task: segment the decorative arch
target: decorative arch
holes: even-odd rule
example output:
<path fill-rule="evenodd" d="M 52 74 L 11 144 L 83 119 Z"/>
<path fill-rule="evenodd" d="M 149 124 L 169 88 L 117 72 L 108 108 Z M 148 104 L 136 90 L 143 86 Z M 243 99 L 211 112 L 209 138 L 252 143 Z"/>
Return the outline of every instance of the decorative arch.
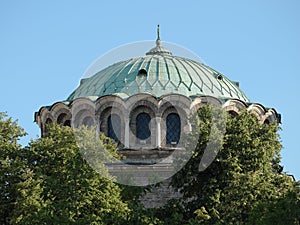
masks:
<path fill-rule="evenodd" d="M 96 102 L 95 103 L 95 113 L 98 117 L 108 108 L 112 108 L 113 110 L 117 110 L 116 113 L 120 112 L 121 111 L 123 115 L 127 114 L 127 109 L 125 105 L 125 102 L 118 96 L 112 95 L 108 95 L 110 96 L 105 96 L 98 98 Z"/>
<path fill-rule="evenodd" d="M 240 114 L 241 111 L 246 109 L 247 107 L 245 103 L 240 100 L 236 99 L 229 99 L 231 100 L 227 100 L 223 105 L 222 108 L 226 111 L 233 117 L 234 117 Z"/>
<path fill-rule="evenodd" d="M 70 109 L 65 103 L 61 102 L 58 102 L 56 103 L 50 107 L 50 110 L 49 110 L 53 118 L 53 122 L 54 122 L 60 125 L 65 126 L 71 126 L 71 122 L 72 116 Z"/>
<path fill-rule="evenodd" d="M 67 117 L 68 117 L 67 113 L 62 112 L 62 113 L 59 114 L 57 118 L 56 123 L 62 125 L 65 123 Z"/>
<path fill-rule="evenodd" d="M 143 147 L 154 147 L 156 144 L 156 120 L 155 122 L 156 113 L 151 106 L 151 104 L 144 104 L 147 102 L 141 102 L 134 108 L 133 108 L 129 115 L 129 119 L 130 137 L 129 136 L 131 148 L 132 147 L 140 148 Z M 140 124 L 142 126 L 141 127 L 145 127 L 149 129 L 146 133 L 146 134 L 141 134 Z M 144 139 L 145 135 L 148 134 L 150 136 Z M 142 119 L 146 120 L 143 123 Z M 147 146 L 144 145 L 147 144 Z"/>
<path fill-rule="evenodd" d="M 125 102 L 119 96 L 113 95 L 108 95 L 98 98 L 96 101 L 95 115 L 97 123 L 99 127 L 98 130 L 103 133 L 107 136 L 109 136 L 109 131 L 108 133 L 109 126 L 113 125 L 113 127 L 115 127 L 114 123 L 110 124 L 110 122 L 109 117 L 113 115 L 114 114 L 118 115 L 120 119 L 120 124 L 117 126 L 120 126 L 120 134 L 116 135 L 118 136 L 118 142 L 124 144 L 125 144 L 125 122 L 127 115 L 127 110 L 125 106 Z"/>
<path fill-rule="evenodd" d="M 82 125 L 91 126 L 96 124 L 95 121 L 95 106 L 94 102 L 87 98 L 81 98 L 74 100 L 71 105 L 72 119 L 72 126 L 77 128 L 81 126 Z"/>
<path fill-rule="evenodd" d="M 64 113 L 69 117 L 71 118 L 71 114 L 70 109 L 67 105 L 62 102 L 58 102 L 51 106 L 52 107 L 48 110 L 50 111 L 52 115 L 55 118 L 56 122 L 60 114 Z"/>
<path fill-rule="evenodd" d="M 183 113 L 187 116 L 189 113 L 191 102 L 191 100 L 187 97 L 182 95 L 176 94 L 173 94 L 164 96 L 163 97 L 159 102 L 159 112 L 158 110 L 159 115 L 157 116 L 161 116 L 164 113 L 167 108 L 174 107 L 181 113 Z"/>
<path fill-rule="evenodd" d="M 200 96 L 202 97 L 198 97 L 193 100 L 190 106 L 190 112 L 193 113 L 197 112 L 197 110 L 205 106 L 210 104 L 215 106 L 222 107 L 222 104 L 220 100 L 214 97 L 210 96 Z"/>
<path fill-rule="evenodd" d="M 63 126 L 67 126 L 71 127 L 71 114 L 65 112 L 61 112 L 57 117 L 56 119 L 56 123 Z"/>
<path fill-rule="evenodd" d="M 263 122 L 263 124 L 270 124 L 271 122 L 269 118 L 266 118 Z"/>
<path fill-rule="evenodd" d="M 264 117 L 266 112 L 265 107 L 260 104 L 255 103 L 253 104 L 252 104 L 246 109 L 250 112 L 254 114 L 261 123 L 263 123 Z"/>
<path fill-rule="evenodd" d="M 158 110 L 158 100 L 153 96 L 149 94 L 136 94 L 127 99 L 126 104 L 126 108 L 127 108 L 129 113 L 130 113 L 136 108 L 139 106 L 146 106 L 152 110 L 153 112 L 157 112 Z"/>
<path fill-rule="evenodd" d="M 105 105 L 108 106 L 104 109 L 100 109 L 102 110 L 97 112 L 101 114 L 97 115 L 99 127 L 100 132 L 102 132 L 107 136 L 111 138 L 112 138 L 119 143 L 120 143 L 124 144 L 125 136 L 125 124 L 124 115 L 122 111 L 122 107 L 121 109 L 111 105 Z"/>
<path fill-rule="evenodd" d="M 152 149 L 158 147 L 167 147 L 171 143 L 180 142 L 180 137 L 183 132 L 190 131 L 191 127 L 188 119 L 191 114 L 204 106 L 210 104 L 222 108 L 233 116 L 237 116 L 241 111 L 246 109 L 250 112 L 256 115 L 261 123 L 270 123 L 274 121 L 280 122 L 280 115 L 273 109 L 267 109 L 263 106 L 256 103 L 250 104 L 238 99 L 220 99 L 210 96 L 193 96 L 189 97 L 179 94 L 170 94 L 164 95 L 159 98 L 147 93 L 141 93 L 128 96 L 122 94 L 116 95 L 109 95 L 100 97 L 88 98 L 84 97 L 75 99 L 71 102 L 58 102 L 49 107 L 42 107 L 39 111 L 35 113 L 35 120 L 39 125 L 41 129 L 42 135 L 47 132 L 45 124 L 50 121 L 66 126 L 70 126 L 77 127 L 84 124 L 88 126 L 97 125 L 97 131 L 102 131 L 108 136 L 119 142 L 124 144 L 125 149 Z M 144 122 L 150 125 L 142 126 L 148 128 L 146 134 L 140 135 L 139 121 Z M 119 126 L 115 130 L 114 120 Z M 146 139 L 146 144 L 142 143 Z"/>
<path fill-rule="evenodd" d="M 87 109 L 84 109 L 80 111 L 75 115 L 74 116 L 73 122 L 73 126 L 77 128 L 83 125 L 88 126 L 94 126 L 96 124 L 95 121 L 95 115 L 91 111 Z"/>
<path fill-rule="evenodd" d="M 265 114 L 263 119 L 263 123 L 266 124 L 267 124 L 275 122 L 280 122 L 278 123 L 282 122 L 280 120 L 280 115 L 278 115 L 276 111 L 273 109 L 269 109 Z"/>
<path fill-rule="evenodd" d="M 169 105 L 169 107 L 165 109 L 162 113 L 160 127 L 161 125 L 161 145 L 162 147 L 167 146 L 174 145 L 178 146 L 181 135 L 184 131 L 189 131 L 190 127 L 188 121 L 188 116 L 187 112 L 183 109 L 175 106 Z M 175 134 L 180 136 L 175 140 L 171 140 L 171 136 L 175 137 L 174 136 Z M 171 130 L 171 129 L 177 129 L 172 131 Z"/>

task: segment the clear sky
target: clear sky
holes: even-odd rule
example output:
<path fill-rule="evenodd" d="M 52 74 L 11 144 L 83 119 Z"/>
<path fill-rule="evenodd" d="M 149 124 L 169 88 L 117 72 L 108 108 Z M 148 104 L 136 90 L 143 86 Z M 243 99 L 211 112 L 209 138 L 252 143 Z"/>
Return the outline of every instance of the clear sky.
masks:
<path fill-rule="evenodd" d="M 144 1 L 101 1 L 97 0 L 81 1 L 77 0 L 63 1 L 35 1 L 31 0 L 21 1 L 0 1 L 0 111 L 5 111 L 15 119 L 19 119 L 19 124 L 27 130 L 28 136 L 20 141 L 25 145 L 31 138 L 35 138 L 40 134 L 38 126 L 33 123 L 33 115 L 42 105 L 50 105 L 57 101 L 64 100 L 78 86 L 80 78 L 95 59 L 116 47 L 131 42 L 156 39 L 156 25 L 161 24 L 161 40 L 178 44 L 192 50 L 208 65 L 235 81 L 239 81 L 241 88 L 251 100 L 276 109 L 282 116 L 282 130 L 280 134 L 284 148 L 282 152 L 282 162 L 285 171 L 300 179 L 300 149 L 299 145 L 300 107 L 300 68 L 300 0 L 225 0 L 164 1 L 160 0 Z"/>

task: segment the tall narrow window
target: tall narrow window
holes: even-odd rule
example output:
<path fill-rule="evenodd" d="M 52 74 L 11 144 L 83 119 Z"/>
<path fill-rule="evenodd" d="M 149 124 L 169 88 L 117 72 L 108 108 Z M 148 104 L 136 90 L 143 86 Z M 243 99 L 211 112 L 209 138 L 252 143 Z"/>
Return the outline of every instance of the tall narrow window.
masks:
<path fill-rule="evenodd" d="M 136 136 L 140 141 L 144 141 L 146 143 L 150 143 L 151 141 L 151 135 L 150 124 L 151 118 L 149 115 L 149 114 L 143 112 L 143 113 L 138 114 L 136 118 Z"/>
<path fill-rule="evenodd" d="M 166 135 L 166 144 L 178 144 L 180 139 L 181 129 L 180 117 L 179 116 L 177 113 L 171 113 L 167 116 L 166 121 L 166 130 L 167 128 Z"/>
<path fill-rule="evenodd" d="M 108 136 L 117 142 L 119 142 L 119 141 L 121 137 L 121 121 L 120 117 L 116 114 L 111 114 L 108 118 Z"/>

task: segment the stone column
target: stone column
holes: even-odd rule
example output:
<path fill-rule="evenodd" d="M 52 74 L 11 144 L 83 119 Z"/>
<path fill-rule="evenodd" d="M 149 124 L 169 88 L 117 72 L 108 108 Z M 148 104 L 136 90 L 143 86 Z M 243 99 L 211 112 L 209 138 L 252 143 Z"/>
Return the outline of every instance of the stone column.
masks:
<path fill-rule="evenodd" d="M 124 142 L 125 148 L 129 148 L 129 143 L 130 145 L 129 140 L 129 134 L 130 130 L 129 123 L 129 119 L 125 119 L 125 137 L 124 135 L 125 139 L 125 144 Z"/>
<path fill-rule="evenodd" d="M 161 119 L 160 117 L 156 117 L 156 147 L 161 147 Z"/>

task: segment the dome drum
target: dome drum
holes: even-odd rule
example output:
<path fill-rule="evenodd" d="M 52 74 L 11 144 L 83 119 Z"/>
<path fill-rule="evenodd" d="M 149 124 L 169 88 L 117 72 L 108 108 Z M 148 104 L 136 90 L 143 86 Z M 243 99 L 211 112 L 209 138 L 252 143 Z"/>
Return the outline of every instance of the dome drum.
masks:
<path fill-rule="evenodd" d="M 231 81 L 224 75 L 204 64 L 193 60 L 173 55 L 169 50 L 163 48 L 158 30 L 158 36 L 155 47 L 142 56 L 115 63 L 97 72 L 91 77 L 82 79 L 78 88 L 64 101 L 55 103 L 51 106 L 41 108 L 35 115 L 35 120 L 41 129 L 42 136 L 47 135 L 46 123 L 56 123 L 73 127 L 78 127 L 82 125 L 95 126 L 98 133 L 102 132 L 119 144 L 119 150 L 127 156 L 127 162 L 136 163 L 155 163 L 163 157 L 168 156 L 175 150 L 182 148 L 180 140 L 183 134 L 190 131 L 189 116 L 196 110 L 206 105 L 211 104 L 221 107 L 231 115 L 236 117 L 243 109 L 255 114 L 261 123 L 280 122 L 280 115 L 273 109 L 267 109 L 260 104 L 251 103 L 247 97 L 239 87 L 239 83 Z"/>
<path fill-rule="evenodd" d="M 109 136 L 109 117 L 117 114 L 119 118 L 119 125 L 115 132 L 117 133 L 117 142 L 119 143 L 120 153 L 126 155 L 127 162 L 132 163 L 154 163 L 159 160 L 172 154 L 173 151 L 181 148 L 180 141 L 181 135 L 190 131 L 190 125 L 188 121 L 188 116 L 197 109 L 209 104 L 213 104 L 222 107 L 227 113 L 238 115 L 242 110 L 247 110 L 255 114 L 262 123 L 268 120 L 268 123 L 277 122 L 279 117 L 274 109 L 266 109 L 262 107 L 258 107 L 258 104 L 247 104 L 240 100 L 234 99 L 230 99 L 222 104 L 218 99 L 209 96 L 198 97 L 192 100 L 184 96 L 176 94 L 172 94 L 157 98 L 149 94 L 137 94 L 126 99 L 121 98 L 113 95 L 100 97 L 94 102 L 88 98 L 80 98 L 70 102 L 66 102 L 58 104 L 54 107 L 42 107 L 40 111 L 35 114 L 35 120 L 41 128 L 43 137 L 46 133 L 45 127 L 46 121 L 50 118 L 54 123 L 62 115 L 70 115 L 69 119 L 72 121 L 71 126 L 76 127 L 83 125 L 95 125 L 98 132 L 104 132 L 105 135 Z M 137 133 L 137 116 L 143 113 L 149 115 L 149 131 L 150 135 L 139 136 Z M 168 130 L 167 117 L 174 114 L 180 118 L 176 120 L 174 125 L 170 129 L 177 127 L 180 131 L 180 135 L 177 141 L 168 141 Z M 87 117 L 94 121 L 90 124 L 84 122 Z M 153 151 L 151 156 L 149 152 Z"/>

